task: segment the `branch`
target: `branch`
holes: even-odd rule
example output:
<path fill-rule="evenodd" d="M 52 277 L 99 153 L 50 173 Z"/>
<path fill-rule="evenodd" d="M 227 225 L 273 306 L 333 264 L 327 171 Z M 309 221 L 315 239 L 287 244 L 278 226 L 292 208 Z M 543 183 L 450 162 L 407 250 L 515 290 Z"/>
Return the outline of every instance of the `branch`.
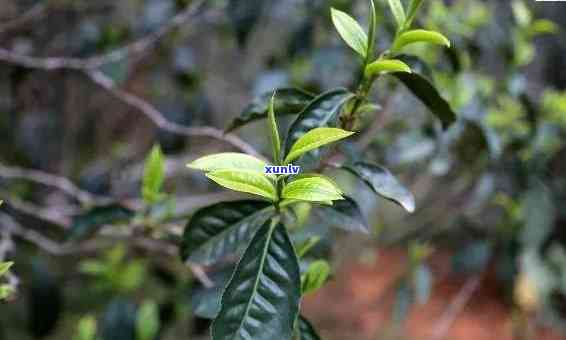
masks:
<path fill-rule="evenodd" d="M 459 314 L 461 313 L 476 291 L 479 287 L 481 282 L 481 276 L 470 277 L 467 281 L 442 315 L 439 321 L 437 322 L 432 335 L 428 340 L 441 340 L 445 338 L 447 333 Z"/>
<path fill-rule="evenodd" d="M 86 58 L 60 57 L 48 57 L 44 58 L 21 55 L 4 48 L 0 48 L 0 60 L 11 64 L 18 65 L 22 67 L 40 69 L 49 71 L 65 69 L 78 70 L 92 70 L 100 67 L 106 64 L 119 61 L 132 54 L 142 53 L 148 50 L 159 42 L 166 35 L 187 23 L 191 19 L 196 16 L 206 1 L 202 0 L 197 0 L 184 10 L 176 15 L 159 29 L 148 35 L 136 41 L 106 53 Z"/>
<path fill-rule="evenodd" d="M 44 3 L 38 3 L 30 8 L 30 9 L 18 17 L 14 19 L 8 21 L 0 25 L 0 35 L 25 25 L 32 21 L 37 19 L 45 15 L 47 11 L 46 10 L 47 8 Z"/>
<path fill-rule="evenodd" d="M 107 203 L 110 199 L 100 196 L 94 195 L 81 189 L 74 184 L 67 178 L 54 175 L 41 171 L 15 167 L 6 166 L 0 163 L 0 177 L 8 179 L 23 179 L 40 184 L 58 189 L 73 197 L 83 204 L 102 204 Z"/>
<path fill-rule="evenodd" d="M 128 92 L 115 87 L 113 80 L 100 71 L 86 71 L 85 73 L 90 80 L 106 90 L 116 98 L 124 103 L 137 109 L 155 124 L 158 128 L 172 133 L 189 137 L 207 137 L 216 139 L 227 143 L 246 153 L 254 155 L 258 157 L 262 157 L 253 147 L 236 136 L 232 134 L 225 134 L 222 130 L 212 127 L 187 127 L 167 120 L 159 110 L 149 103 L 141 98 Z"/>

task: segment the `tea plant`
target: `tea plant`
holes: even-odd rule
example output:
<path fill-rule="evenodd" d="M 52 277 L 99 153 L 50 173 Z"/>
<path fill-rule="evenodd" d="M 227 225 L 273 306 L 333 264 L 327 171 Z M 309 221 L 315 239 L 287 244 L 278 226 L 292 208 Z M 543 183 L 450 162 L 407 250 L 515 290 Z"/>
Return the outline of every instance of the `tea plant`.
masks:
<path fill-rule="evenodd" d="M 213 339 L 318 339 L 311 325 L 299 314 L 301 295 L 321 288 L 329 273 L 329 268 L 325 261 L 314 262 L 301 274 L 300 259 L 310 245 L 294 246 L 290 232 L 295 207 L 306 202 L 328 212 L 360 230 L 369 231 L 357 203 L 345 194 L 332 179 L 322 174 L 323 170 L 332 165 L 354 174 L 377 194 L 399 204 L 411 213 L 415 208 L 414 198 L 388 170 L 376 164 L 360 161 L 331 164 L 319 149 L 332 143 L 344 141 L 363 128 L 360 118 L 361 113 L 375 108 L 369 97 L 372 86 L 382 75 L 389 74 L 401 81 L 437 116 L 445 128 L 455 120 L 455 114 L 428 79 L 412 70 L 411 64 L 418 60 L 414 57 L 402 54 L 407 46 L 420 42 L 450 47 L 450 41 L 438 32 L 412 28 L 423 0 L 412 0 L 406 10 L 399 0 L 388 0 L 389 5 L 398 26 L 390 48 L 377 56 L 375 44 L 376 38 L 377 16 L 374 2 L 370 0 L 370 18 L 368 34 L 349 14 L 331 8 L 332 20 L 340 36 L 360 56 L 361 66 L 359 81 L 354 92 L 343 88 L 333 89 L 315 96 L 299 89 L 282 89 L 253 103 L 227 129 L 232 130 L 256 120 L 266 118 L 271 137 L 272 157 L 270 162 L 243 153 L 219 153 L 200 158 L 187 165 L 193 169 L 203 171 L 209 179 L 226 188 L 258 196 L 254 199 L 218 203 L 197 211 L 186 226 L 181 247 L 182 260 L 210 265 L 246 247 L 220 300 L 220 307 L 211 328 Z M 296 115 L 282 143 L 276 116 Z M 292 162 L 305 166 L 307 158 L 317 164 L 311 172 L 295 173 L 298 168 Z"/>

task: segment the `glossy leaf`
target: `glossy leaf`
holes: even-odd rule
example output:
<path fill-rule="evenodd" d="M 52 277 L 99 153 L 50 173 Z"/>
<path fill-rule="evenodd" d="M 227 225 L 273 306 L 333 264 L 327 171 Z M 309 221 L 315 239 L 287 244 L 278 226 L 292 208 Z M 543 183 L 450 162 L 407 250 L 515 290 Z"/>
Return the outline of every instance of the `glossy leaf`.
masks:
<path fill-rule="evenodd" d="M 321 339 L 312 325 L 306 318 L 301 315 L 298 319 L 297 322 L 297 340 L 321 340 Z"/>
<path fill-rule="evenodd" d="M 395 41 L 392 50 L 396 52 L 399 51 L 406 46 L 415 43 L 421 43 L 421 42 L 439 45 L 450 47 L 450 42 L 445 36 L 438 32 L 419 29 L 413 30 L 402 33 Z"/>
<path fill-rule="evenodd" d="M 134 217 L 135 212 L 119 204 L 110 204 L 110 205 L 95 207 L 84 213 L 74 216 L 68 238 L 72 240 L 78 240 L 85 239 L 94 234 L 104 225 L 118 224 L 127 222 Z"/>
<path fill-rule="evenodd" d="M 407 18 L 404 25 L 406 29 L 410 28 L 415 18 L 417 13 L 423 2 L 423 0 L 411 0 L 411 1 L 408 8 L 407 14 Z"/>
<path fill-rule="evenodd" d="M 306 272 L 302 275 L 301 282 L 301 289 L 303 294 L 307 294 L 313 292 L 315 292 L 321 288 L 328 279 L 331 270 L 330 266 L 327 261 L 322 260 L 318 260 L 311 263 L 308 268 Z"/>
<path fill-rule="evenodd" d="M 210 265 L 228 255 L 236 252 L 239 248 L 248 243 L 257 229 L 269 218 L 273 215 L 273 209 L 269 209 L 270 203 L 254 200 L 240 200 L 242 201 L 224 202 L 218 203 L 201 209 L 196 212 L 186 226 L 184 232 L 181 245 L 181 257 L 184 261 L 188 260 L 206 265 Z"/>
<path fill-rule="evenodd" d="M 333 182 L 321 177 L 309 177 L 295 180 L 289 183 L 283 188 L 282 197 L 286 199 L 293 199 L 306 201 L 323 202 L 343 199 L 342 193 Z"/>
<path fill-rule="evenodd" d="M 387 169 L 372 163 L 357 162 L 353 164 L 344 166 L 344 169 L 349 171 L 358 177 L 370 187 L 377 194 L 402 206 L 406 210 L 411 213 L 415 210 L 415 201 L 413 195 L 403 186 L 397 180 Z"/>
<path fill-rule="evenodd" d="M 408 65 L 401 61 L 396 59 L 390 59 L 388 60 L 378 60 L 371 63 L 366 66 L 365 73 L 366 77 L 372 77 L 384 73 L 399 72 L 403 72 L 412 73 L 411 69 Z"/>
<path fill-rule="evenodd" d="M 294 323 L 297 317 L 301 293 L 300 288 L 299 265 L 291 242 L 284 225 L 267 221 L 255 235 L 237 266 L 233 276 L 224 293 L 221 300 L 221 310 L 212 325 L 212 340 L 265 340 L 282 339 L 291 340 L 293 333 Z"/>
<path fill-rule="evenodd" d="M 276 163 L 279 164 L 281 160 L 281 142 L 278 128 L 277 123 L 275 117 L 274 105 L 275 99 L 275 93 L 271 99 L 268 111 L 268 120 L 269 124 L 268 125 L 270 129 L 271 140 L 273 151 L 273 158 Z"/>
<path fill-rule="evenodd" d="M 291 148 L 291 149 L 285 159 L 284 164 L 287 164 L 296 159 L 307 152 L 325 145 L 349 137 L 356 132 L 347 131 L 337 128 L 320 127 L 309 131 L 296 141 Z"/>
<path fill-rule="evenodd" d="M 220 302 L 222 294 L 232 276 L 235 267 L 229 266 L 229 267 L 216 270 L 209 275 L 210 280 L 213 282 L 213 287 L 207 288 L 201 286 L 191 287 L 191 305 L 193 314 L 199 317 L 207 319 L 215 319 L 220 310 Z"/>
<path fill-rule="evenodd" d="M 277 99 L 274 104 L 274 111 L 277 116 L 290 115 L 294 115 L 299 113 L 314 99 L 314 95 L 299 89 L 293 88 L 276 89 Z M 267 115 L 270 101 L 272 97 L 272 92 L 259 97 L 251 104 L 246 107 L 240 115 L 239 117 L 233 120 L 226 130 L 227 133 L 254 121 L 267 118 Z"/>
<path fill-rule="evenodd" d="M 142 197 L 147 204 L 152 204 L 157 202 L 161 197 L 160 193 L 164 180 L 164 164 L 163 155 L 159 146 L 155 144 L 145 162 L 145 164 L 142 182 Z"/>
<path fill-rule="evenodd" d="M 0 277 L 8 272 L 8 270 L 12 267 L 14 263 L 12 262 L 0 262 Z"/>
<path fill-rule="evenodd" d="M 388 0 L 388 3 L 396 22 L 398 27 L 403 27 L 404 24 L 406 20 L 406 15 L 401 0 Z"/>
<path fill-rule="evenodd" d="M 226 152 L 228 153 L 221 153 L 205 156 L 195 160 L 186 166 L 190 168 L 208 172 L 219 170 L 248 170 L 263 174 L 265 170 L 266 162 L 250 155 L 241 153 Z"/>
<path fill-rule="evenodd" d="M 217 170 L 207 173 L 206 175 L 209 179 L 226 188 L 236 191 L 258 195 L 269 199 L 273 201 L 277 200 L 277 192 L 273 182 L 268 179 L 265 175 L 254 171 L 246 170 Z"/>
<path fill-rule="evenodd" d="M 368 49 L 368 37 L 363 29 L 356 20 L 346 13 L 332 8 L 331 11 L 331 15 L 333 23 L 339 34 L 346 43 L 350 47 L 364 58 L 366 58 L 366 53 Z"/>
<path fill-rule="evenodd" d="M 346 89 L 337 89 L 331 90 L 320 95 L 311 101 L 298 116 L 292 124 L 289 129 L 285 145 L 285 154 L 288 154 L 293 144 L 301 137 L 309 131 L 315 128 L 328 126 L 331 119 L 336 117 L 343 104 L 354 95 Z"/>
<path fill-rule="evenodd" d="M 319 208 L 325 218 L 332 226 L 349 231 L 368 233 L 370 230 L 366 220 L 361 211 L 358 204 L 351 198 L 345 195 L 343 200 L 336 201 L 332 206 L 327 206 Z"/>
<path fill-rule="evenodd" d="M 392 74 L 398 79 L 424 104 L 425 104 L 430 111 L 440 120 L 444 129 L 448 128 L 453 123 L 456 121 L 457 115 L 452 109 L 450 105 L 440 94 L 428 79 L 416 73 L 397 72 L 397 73 Z"/>

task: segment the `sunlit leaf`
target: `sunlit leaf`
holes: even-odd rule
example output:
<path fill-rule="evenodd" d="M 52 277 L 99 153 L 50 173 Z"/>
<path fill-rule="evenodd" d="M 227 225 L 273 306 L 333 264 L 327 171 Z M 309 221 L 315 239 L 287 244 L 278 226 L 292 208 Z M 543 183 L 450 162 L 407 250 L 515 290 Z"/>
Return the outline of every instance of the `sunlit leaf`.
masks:
<path fill-rule="evenodd" d="M 206 174 L 207 177 L 218 184 L 226 188 L 236 191 L 258 195 L 274 201 L 277 200 L 277 192 L 273 182 L 266 177 L 266 175 L 254 171 L 246 170 L 216 170 Z"/>
<path fill-rule="evenodd" d="M 312 100 L 297 117 L 290 127 L 285 144 L 285 154 L 288 154 L 291 148 L 297 140 L 309 131 L 315 128 L 328 126 L 331 119 L 336 118 L 336 116 L 346 101 L 353 97 L 352 93 L 346 89 L 335 89 L 324 93 Z"/>
<path fill-rule="evenodd" d="M 392 48 L 393 51 L 397 52 L 406 46 L 415 43 L 427 43 L 445 46 L 450 48 L 450 42 L 445 36 L 438 32 L 419 29 L 413 30 L 402 33 L 396 40 Z"/>
<path fill-rule="evenodd" d="M 148 204 L 156 203 L 161 197 L 160 193 L 164 179 L 164 164 L 163 155 L 159 146 L 155 144 L 145 162 L 145 164 L 142 182 L 142 194 L 144 201 Z"/>
<path fill-rule="evenodd" d="M 346 43 L 350 47 L 364 58 L 366 58 L 366 53 L 368 49 L 368 38 L 365 32 L 355 19 L 346 13 L 332 8 L 331 13 L 332 20 L 335 27 L 342 38 Z"/>
<path fill-rule="evenodd" d="M 226 152 L 228 153 L 221 153 L 205 156 L 195 160 L 187 165 L 187 167 L 208 172 L 219 170 L 248 170 L 263 174 L 265 171 L 266 162 L 250 155 L 242 153 Z"/>
<path fill-rule="evenodd" d="M 295 180 L 289 183 L 283 188 L 282 197 L 286 199 L 293 199 L 306 201 L 323 202 L 343 199 L 342 198 L 342 193 L 333 182 L 321 177 L 309 177 Z"/>
<path fill-rule="evenodd" d="M 194 262 L 210 265 L 228 255 L 234 253 L 241 247 L 249 242 L 255 232 L 274 212 L 269 203 L 261 201 L 247 200 L 224 202 L 218 203 L 201 209 L 196 212 L 188 223 L 185 228 L 181 245 L 181 256 L 183 261 L 190 260 Z"/>
<path fill-rule="evenodd" d="M 371 63 L 366 66 L 365 73 L 366 77 L 372 77 L 379 74 L 383 73 L 398 72 L 406 72 L 411 73 L 411 69 L 408 65 L 401 61 L 396 59 L 390 59 L 388 60 L 384 59 L 382 60 L 378 60 Z"/>
<path fill-rule="evenodd" d="M 337 128 L 320 127 L 309 131 L 297 140 L 285 158 L 284 164 L 287 164 L 296 159 L 307 152 L 325 145 L 351 136 L 354 132 L 344 130 Z"/>
<path fill-rule="evenodd" d="M 221 304 L 221 310 L 212 325 L 212 340 L 242 339 L 253 340 L 292 339 L 294 323 L 298 313 L 300 297 L 301 296 L 299 266 L 293 247 L 284 225 L 278 223 L 273 225 L 272 221 L 267 221 L 261 229 L 257 232 L 236 268 L 235 272 L 222 297 Z"/>
<path fill-rule="evenodd" d="M 276 89 L 277 99 L 274 103 L 274 111 L 277 116 L 290 115 L 294 115 L 299 113 L 314 99 L 314 95 L 299 89 L 293 88 Z M 270 101 L 272 97 L 272 92 L 261 96 L 255 99 L 254 102 L 247 106 L 240 115 L 230 123 L 226 130 L 227 133 L 254 121 L 267 118 L 267 115 Z"/>
<path fill-rule="evenodd" d="M 6 273 L 12 267 L 14 263 L 12 262 L 0 262 L 0 277 Z"/>
<path fill-rule="evenodd" d="M 358 177 L 370 187 L 377 194 L 400 205 L 411 214 L 415 209 L 415 201 L 413 195 L 392 175 L 390 171 L 376 164 L 361 162 L 357 162 L 353 164 L 342 167 Z"/>
<path fill-rule="evenodd" d="M 311 263 L 308 268 L 306 272 L 302 275 L 301 280 L 301 289 L 303 294 L 307 294 L 313 292 L 315 292 L 321 288 L 328 279 L 331 270 L 330 266 L 327 261 L 322 260 L 318 260 Z"/>

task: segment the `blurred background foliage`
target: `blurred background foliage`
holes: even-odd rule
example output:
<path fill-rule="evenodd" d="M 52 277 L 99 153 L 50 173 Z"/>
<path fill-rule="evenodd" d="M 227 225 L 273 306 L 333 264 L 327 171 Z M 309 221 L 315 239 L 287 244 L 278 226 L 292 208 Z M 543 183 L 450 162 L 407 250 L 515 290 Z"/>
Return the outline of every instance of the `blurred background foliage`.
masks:
<path fill-rule="evenodd" d="M 176 14 L 194 5 L 195 0 L 43 0 L 0 0 L 0 195 L 6 202 L 0 209 L 0 230 L 3 240 L 14 238 L 14 246 L 2 259 L 16 262 L 10 271 L 20 280 L 15 294 L 0 306 L 0 339 L 150 340 L 207 338 L 208 320 L 217 309 L 217 297 L 233 263 L 207 268 L 204 283 L 177 257 L 177 246 L 184 224 L 195 209 L 232 196 L 184 168 L 186 161 L 230 146 L 209 138 L 190 138 L 158 128 L 143 115 L 72 69 L 47 70 L 22 67 L 5 58 L 2 49 L 29 56 L 85 58 L 115 49 L 159 30 Z M 395 300 L 384 323 L 375 321 L 378 332 L 367 335 L 354 326 L 337 333 L 318 306 L 317 293 L 304 301 L 309 315 L 327 339 L 377 339 L 403 334 L 403 326 L 412 309 L 428 303 L 437 283 L 445 275 L 491 281 L 508 310 L 517 338 L 536 338 L 539 325 L 549 326 L 561 335 L 566 325 L 566 215 L 566 115 L 565 4 L 532 1 L 426 0 L 418 24 L 442 32 L 452 40 L 452 48 L 411 47 L 411 53 L 427 62 L 416 66 L 431 79 L 458 113 L 458 121 L 446 132 L 405 88 L 391 77 L 379 82 L 371 96 L 382 109 L 368 108 L 365 119 L 372 122 L 363 135 L 342 150 L 352 158 L 373 159 L 398 174 L 417 198 L 417 211 L 409 216 L 389 202 L 378 201 L 347 174 L 335 171 L 330 174 L 360 202 L 374 233 L 350 236 L 322 224 L 306 205 L 298 211 L 293 236 L 305 253 L 303 266 L 324 257 L 334 269 L 361 261 L 386 271 L 392 265 L 380 257 L 391 249 L 403 249 L 403 269 L 388 292 Z M 192 19 L 148 49 L 100 66 L 103 73 L 119 87 L 152 103 L 169 121 L 185 126 L 225 128 L 254 99 L 277 88 L 293 86 L 313 92 L 353 84 L 359 71 L 356 56 L 342 43 L 331 25 L 329 6 L 353 13 L 364 25 L 368 20 L 367 0 L 209 0 Z M 67 178 L 102 203 L 97 205 L 14 174 L 14 167 L 39 170 Z M 385 1 L 377 1 L 379 13 L 377 47 L 389 46 L 395 27 Z M 261 122 L 235 131 L 263 154 L 269 151 L 268 136 Z M 144 169 L 163 179 L 165 183 L 145 183 Z M 447 270 L 438 270 L 439 254 L 450 263 Z M 149 156 L 153 144 L 159 144 L 164 153 Z M 326 271 L 325 263 L 315 262 L 317 276 Z M 310 282 L 316 289 L 324 276 Z M 215 286 L 205 290 L 208 278 Z M 345 221 L 334 222 L 347 229 Z"/>

